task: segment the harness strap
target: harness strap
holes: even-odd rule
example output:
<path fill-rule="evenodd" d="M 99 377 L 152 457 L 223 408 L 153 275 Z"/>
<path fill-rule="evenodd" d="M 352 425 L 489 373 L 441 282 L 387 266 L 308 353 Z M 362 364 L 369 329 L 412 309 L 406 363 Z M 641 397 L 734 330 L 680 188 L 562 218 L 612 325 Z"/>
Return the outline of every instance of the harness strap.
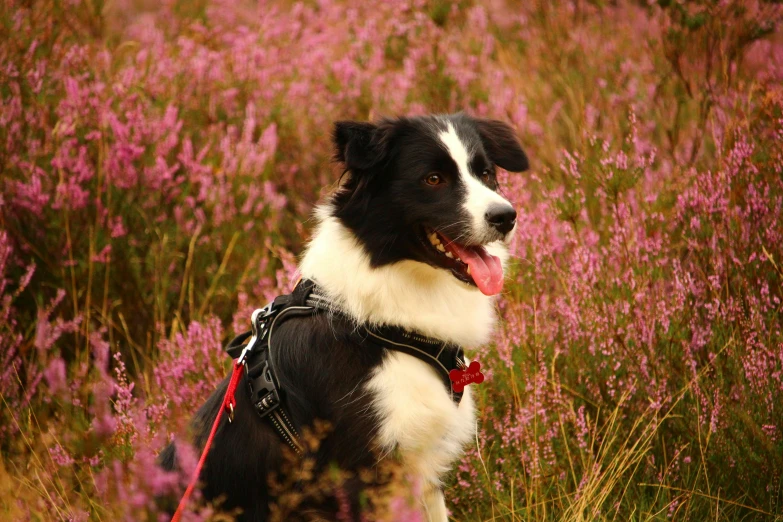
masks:
<path fill-rule="evenodd" d="M 303 279 L 298 282 L 291 294 L 278 296 L 264 308 L 254 311 L 251 319 L 252 331 L 241 334 L 232 340 L 226 348 L 227 353 L 247 367 L 247 378 L 251 401 L 261 418 L 268 418 L 280 438 L 300 456 L 304 451 L 298 431 L 283 407 L 285 400 L 285 390 L 281 387 L 276 374 L 275 353 L 271 341 L 275 327 L 279 322 L 291 317 L 312 315 L 319 312 L 325 312 L 348 318 L 346 314 L 329 299 L 320 293 L 315 281 Z M 464 392 L 454 393 L 449 376 L 449 371 L 466 368 L 462 347 L 428 337 L 397 327 L 360 325 L 352 329 L 350 335 L 360 344 L 370 343 L 380 348 L 405 353 L 424 361 L 437 372 L 455 403 L 459 405 Z"/>
<path fill-rule="evenodd" d="M 250 353 L 248 357 L 248 383 L 251 401 L 262 418 L 267 417 L 283 441 L 291 447 L 300 457 L 305 450 L 299 441 L 300 437 L 293 423 L 283 407 L 285 390 L 281 387 L 274 370 L 273 351 L 271 341 L 275 325 L 280 320 L 286 316 L 295 315 L 309 315 L 313 312 L 311 308 L 292 305 L 274 313 L 273 318 L 269 324 L 266 336 L 261 339 L 261 345 Z"/>
<path fill-rule="evenodd" d="M 292 306 L 298 296 L 295 293 L 287 296 L 280 296 L 264 308 L 255 311 L 251 317 L 252 331 L 241 334 L 231 341 L 225 350 L 247 370 L 247 382 L 251 402 L 261 418 L 268 418 L 272 426 L 284 442 L 296 453 L 301 456 L 305 448 L 299 443 L 300 436 L 292 421 L 283 408 L 284 394 L 275 375 L 271 344 L 272 332 L 277 320 L 283 316 L 303 307 Z M 312 308 L 306 308 L 307 312 L 311 314 Z"/>
<path fill-rule="evenodd" d="M 405 333 L 390 331 L 378 331 L 363 326 L 362 331 L 355 331 L 353 335 L 358 337 L 362 342 L 375 344 L 377 346 L 408 354 L 429 364 L 439 375 L 454 402 L 459 405 L 465 391 L 458 392 L 454 391 L 449 377 L 450 371 L 456 368 L 461 369 L 466 368 L 462 347 L 457 347 L 450 350 L 447 343 L 443 343 L 424 349 L 420 345 L 416 346 L 407 343 Z"/>
<path fill-rule="evenodd" d="M 463 348 L 460 346 L 436 339 L 426 337 L 395 326 L 372 327 L 365 324 L 351 330 L 351 336 L 360 344 L 369 343 L 381 348 L 405 353 L 421 360 L 430 365 L 439 375 L 454 402 L 459 405 L 464 392 L 454 392 L 449 375 L 452 370 L 466 368 Z M 312 281 L 304 280 L 311 284 L 310 293 L 306 301 L 307 305 L 322 311 L 344 315 L 329 299 L 317 293 L 318 289 Z"/>

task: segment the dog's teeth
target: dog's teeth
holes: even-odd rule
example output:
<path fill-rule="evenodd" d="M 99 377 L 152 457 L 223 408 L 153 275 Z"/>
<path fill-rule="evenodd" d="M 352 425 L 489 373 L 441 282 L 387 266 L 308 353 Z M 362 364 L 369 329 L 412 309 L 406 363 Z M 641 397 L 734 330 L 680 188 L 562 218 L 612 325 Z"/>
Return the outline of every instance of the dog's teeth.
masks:
<path fill-rule="evenodd" d="M 438 245 L 437 243 L 436 249 L 441 252 L 444 252 L 445 254 L 445 249 L 443 245 L 439 243 Z"/>
<path fill-rule="evenodd" d="M 454 259 L 454 257 L 451 252 L 446 252 L 445 255 L 450 258 L 453 259 Z"/>
<path fill-rule="evenodd" d="M 471 273 L 470 265 L 469 264 L 466 271 L 469 276 Z"/>

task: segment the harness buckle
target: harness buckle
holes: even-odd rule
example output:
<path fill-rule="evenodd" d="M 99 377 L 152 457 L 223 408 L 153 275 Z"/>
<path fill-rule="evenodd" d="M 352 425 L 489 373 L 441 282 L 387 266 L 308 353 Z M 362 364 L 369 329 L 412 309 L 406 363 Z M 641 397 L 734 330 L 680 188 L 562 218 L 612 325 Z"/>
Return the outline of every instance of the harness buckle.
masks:
<path fill-rule="evenodd" d="M 277 409 L 280 405 L 280 397 L 278 388 L 274 381 L 267 359 L 261 362 L 261 370 L 257 377 L 248 380 L 252 402 L 261 417 L 265 416 Z"/>

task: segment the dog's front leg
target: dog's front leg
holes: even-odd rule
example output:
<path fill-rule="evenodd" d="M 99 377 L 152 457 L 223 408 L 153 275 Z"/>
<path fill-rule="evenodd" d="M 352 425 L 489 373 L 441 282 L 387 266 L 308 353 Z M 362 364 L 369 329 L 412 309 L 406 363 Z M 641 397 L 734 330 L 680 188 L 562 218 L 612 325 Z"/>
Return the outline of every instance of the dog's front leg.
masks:
<path fill-rule="evenodd" d="M 444 495 L 441 488 L 433 485 L 426 490 L 423 496 L 423 501 L 425 509 L 429 522 L 447 522 L 448 519 Z"/>

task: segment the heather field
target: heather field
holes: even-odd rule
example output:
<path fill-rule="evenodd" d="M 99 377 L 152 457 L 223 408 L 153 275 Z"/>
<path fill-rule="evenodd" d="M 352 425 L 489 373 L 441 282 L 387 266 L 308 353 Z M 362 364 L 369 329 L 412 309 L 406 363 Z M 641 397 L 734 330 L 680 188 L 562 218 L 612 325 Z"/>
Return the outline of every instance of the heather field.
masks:
<path fill-rule="evenodd" d="M 341 169 L 331 162 L 330 126 L 334 120 L 461 110 L 508 121 L 517 131 L 533 165 L 525 174 L 503 174 L 506 194 L 520 211 L 512 264 L 498 308 L 502 320 L 494 342 L 473 353 L 488 371 L 485 383 L 475 388 L 480 410 L 475 440 L 446 482 L 446 500 L 454 521 L 783 521 L 783 34 L 783 5 L 756 0 L 545 1 L 481 0 L 294 1 L 5 0 L 0 9 L 0 520 L 166 520 L 157 497 L 170 507 L 182 492 L 198 457 L 187 441 L 187 419 L 231 368 L 221 346 L 247 327 L 250 312 L 293 284 L 297 256 L 310 235 L 314 203 L 335 188 Z M 425 520 L 404 492 L 389 491 L 363 520 Z M 156 454 L 173 437 L 183 456 L 182 470 L 169 474 L 155 467 Z M 217 508 L 194 502 L 187 520 L 227 520 Z M 336 472 L 311 487 L 339 498 L 341 474 Z M 299 497 L 284 494 L 278 521 Z"/>

